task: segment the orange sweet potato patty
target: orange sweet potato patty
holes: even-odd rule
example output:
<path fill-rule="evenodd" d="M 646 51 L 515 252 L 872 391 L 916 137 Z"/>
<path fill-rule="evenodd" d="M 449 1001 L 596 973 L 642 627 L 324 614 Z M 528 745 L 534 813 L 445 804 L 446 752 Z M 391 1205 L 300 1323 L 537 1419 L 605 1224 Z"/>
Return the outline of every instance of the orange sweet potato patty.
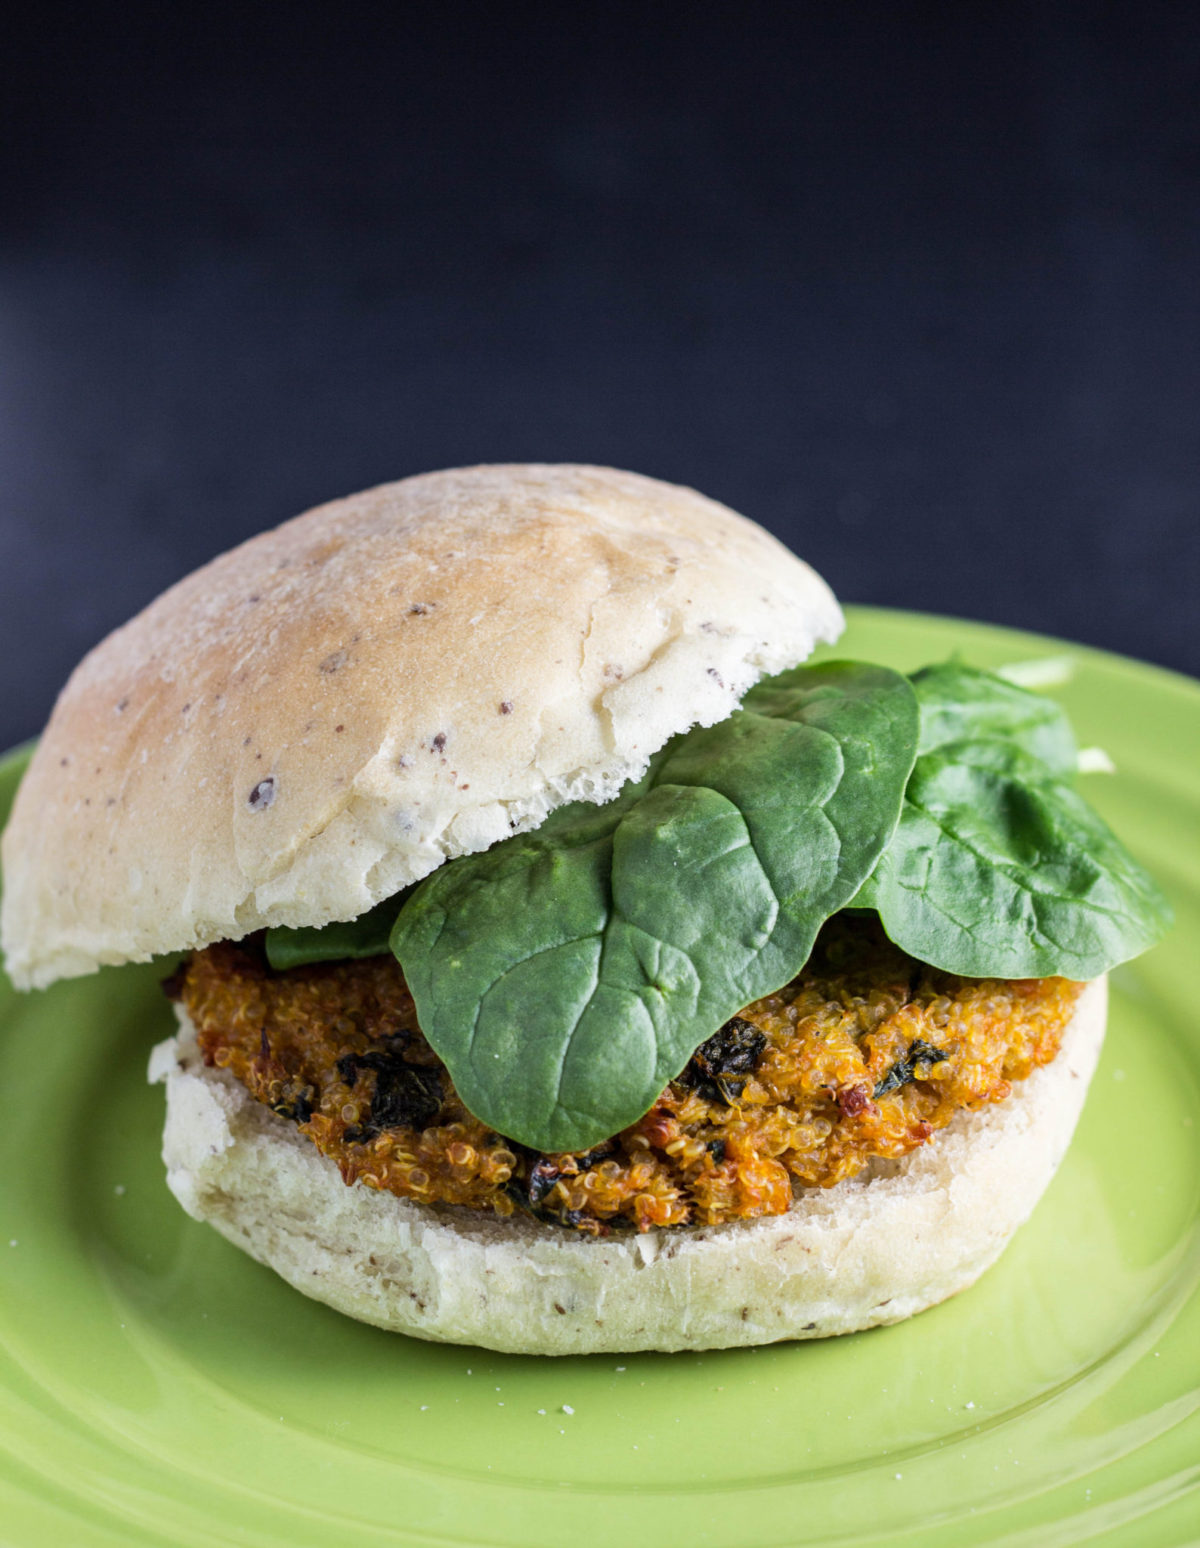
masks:
<path fill-rule="evenodd" d="M 520 1208 L 547 1222 L 601 1235 L 616 1229 L 709 1224 L 786 1212 L 798 1187 L 833 1186 L 877 1157 L 897 1158 L 924 1144 L 960 1110 L 1004 1100 L 1017 1082 L 1054 1058 L 1083 986 L 1061 978 L 1013 981 L 964 979 L 923 966 L 887 942 L 873 916 L 840 915 L 826 924 L 805 970 L 780 991 L 748 1005 L 713 1036 L 638 1122 L 585 1154 L 540 1155 L 495 1133 L 465 1109 L 446 1070 L 421 1033 L 401 969 L 391 956 L 273 972 L 257 942 L 221 944 L 192 955 L 170 985 L 194 1023 L 205 1063 L 230 1071 L 254 1097 L 290 1121 L 337 1165 L 347 1185 L 358 1182 L 418 1201 L 490 1210 L 505 1217 Z"/>

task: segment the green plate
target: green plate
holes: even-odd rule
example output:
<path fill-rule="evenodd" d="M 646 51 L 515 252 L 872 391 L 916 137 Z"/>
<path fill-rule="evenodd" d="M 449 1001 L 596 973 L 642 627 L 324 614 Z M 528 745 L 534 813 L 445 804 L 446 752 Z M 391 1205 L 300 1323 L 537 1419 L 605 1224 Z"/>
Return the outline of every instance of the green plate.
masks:
<path fill-rule="evenodd" d="M 858 610 L 839 652 L 909 668 L 956 651 L 985 666 L 1071 649 L 1079 670 L 1063 694 L 1083 742 L 1105 746 L 1121 773 L 1088 778 L 1088 794 L 1172 894 L 1179 925 L 1164 946 L 1114 975 L 1110 1038 L 1074 1145 L 1042 1204 L 1001 1261 L 973 1290 L 903 1325 L 824 1342 L 695 1355 L 534 1359 L 422 1344 L 356 1324 L 304 1299 L 181 1212 L 166 1191 L 158 1156 L 162 1093 L 144 1084 L 147 1051 L 172 1025 L 153 967 L 110 970 L 26 998 L 0 989 L 0 1537 L 15 1546 L 408 1545 L 532 1548 L 636 1543 L 730 1545 L 839 1544 L 1173 1544 L 1200 1539 L 1200 1032 L 1194 981 L 1200 920 L 1200 685 L 1136 663 L 971 623 Z M 16 754 L 2 768 L 5 810 L 21 766 Z"/>

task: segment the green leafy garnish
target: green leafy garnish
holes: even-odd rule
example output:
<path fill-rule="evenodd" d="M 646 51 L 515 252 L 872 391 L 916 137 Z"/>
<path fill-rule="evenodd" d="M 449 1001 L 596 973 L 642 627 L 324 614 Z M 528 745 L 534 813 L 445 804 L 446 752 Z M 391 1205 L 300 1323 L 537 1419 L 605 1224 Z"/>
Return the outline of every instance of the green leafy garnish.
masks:
<path fill-rule="evenodd" d="M 366 958 L 385 954 L 389 949 L 390 933 L 403 899 L 402 895 L 387 899 L 354 920 L 329 924 L 321 927 L 273 928 L 266 932 L 265 950 L 270 966 L 278 972 L 318 962 Z"/>
<path fill-rule="evenodd" d="M 948 743 L 965 740 L 999 739 L 1013 744 L 1061 774 L 1070 775 L 1077 767 L 1077 744 L 1065 711 L 1053 701 L 993 674 L 953 661 L 920 669 L 911 676 L 919 701 L 921 725 L 919 752 L 924 755 Z"/>
<path fill-rule="evenodd" d="M 856 662 L 799 668 L 759 684 L 727 721 L 677 737 L 655 756 L 645 777 L 602 806 L 579 803 L 555 811 L 537 830 L 444 865 L 421 883 L 348 924 L 267 932 L 267 956 L 275 968 L 394 951 L 403 967 L 423 1029 L 471 1112 L 502 1134 L 544 1152 L 582 1151 L 637 1120 L 695 1053 L 746 1004 L 784 985 L 803 968 L 820 925 L 843 906 L 877 911 L 891 940 L 928 965 L 969 977 L 1094 977 L 1157 941 L 1172 915 L 1159 889 L 1070 784 L 1079 761 L 1070 725 L 1059 705 L 1004 678 L 952 662 L 903 675 Z M 889 1077 L 896 1086 L 911 1077 L 900 1064 Z"/>
<path fill-rule="evenodd" d="M 921 704 L 922 741 L 895 836 L 853 904 L 877 910 L 888 937 L 916 959 L 963 976 L 1017 978 L 1063 975 L 1082 980 L 1095 977 L 1159 940 L 1171 921 L 1171 910 L 1154 882 L 1068 782 L 1078 760 L 1065 716 L 1049 701 L 974 669 L 954 665 L 926 669 L 912 678 Z"/>
<path fill-rule="evenodd" d="M 510 1138 L 546 1152 L 578 1150 L 606 1138 L 640 1117 L 701 1043 L 745 1004 L 784 985 L 804 965 L 820 925 L 855 894 L 892 834 L 918 741 L 917 705 L 907 679 L 884 668 L 841 663 L 796 669 L 759 686 L 727 722 L 677 738 L 657 755 L 645 777 L 602 808 L 578 803 L 555 811 L 539 829 L 447 865 L 426 878 L 403 907 L 391 936 L 426 1034 L 471 1112 Z"/>

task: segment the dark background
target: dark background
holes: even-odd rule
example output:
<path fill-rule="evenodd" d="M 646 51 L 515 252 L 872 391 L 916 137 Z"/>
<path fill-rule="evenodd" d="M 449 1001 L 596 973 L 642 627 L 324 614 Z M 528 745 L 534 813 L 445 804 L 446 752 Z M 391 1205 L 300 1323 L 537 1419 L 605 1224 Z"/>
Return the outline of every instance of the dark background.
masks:
<path fill-rule="evenodd" d="M 329 497 L 420 470 L 482 460 L 564 459 L 608 462 L 694 485 L 763 521 L 819 568 L 843 598 L 968 615 L 1064 635 L 1200 673 L 1200 9 L 1194 5 L 519 4 L 362 6 L 25 8 L 0 48 L 0 744 L 34 733 L 77 656 L 172 580 L 235 540 Z"/>

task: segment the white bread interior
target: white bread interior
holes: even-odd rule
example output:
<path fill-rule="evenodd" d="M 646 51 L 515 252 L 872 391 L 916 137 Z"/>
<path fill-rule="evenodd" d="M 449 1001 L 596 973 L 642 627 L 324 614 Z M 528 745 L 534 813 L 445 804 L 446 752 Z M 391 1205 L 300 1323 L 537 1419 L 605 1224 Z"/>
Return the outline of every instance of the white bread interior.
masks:
<path fill-rule="evenodd" d="M 1107 982 L 1088 985 L 1055 1060 L 1016 1085 L 1006 1102 L 959 1115 L 950 1126 L 901 1162 L 882 1162 L 829 1190 L 803 1190 L 787 1216 L 707 1228 L 667 1230 L 595 1240 L 519 1217 L 506 1220 L 462 1209 L 423 1207 L 359 1185 L 345 1187 L 335 1165 L 285 1121 L 254 1100 L 228 1073 L 204 1068 L 189 1028 L 156 1050 L 150 1073 L 168 1086 L 164 1154 L 170 1187 L 185 1208 L 309 1296 L 361 1320 L 422 1338 L 524 1353 L 565 1354 L 730 1347 L 837 1334 L 904 1319 L 969 1286 L 992 1263 L 1040 1198 L 1069 1144 L 1104 1037 Z"/>
<path fill-rule="evenodd" d="M 65 687 L 18 794 L 2 849 L 5 884 L 0 933 L 9 973 L 19 987 L 243 936 L 266 925 L 317 925 L 352 918 L 449 859 L 535 825 L 569 799 L 607 800 L 673 733 L 726 718 L 758 676 L 790 667 L 841 631 L 841 612 L 823 580 L 759 527 L 694 491 L 598 467 L 522 465 L 455 470 L 403 480 L 316 509 L 225 554 L 176 585 L 87 656 Z"/>

